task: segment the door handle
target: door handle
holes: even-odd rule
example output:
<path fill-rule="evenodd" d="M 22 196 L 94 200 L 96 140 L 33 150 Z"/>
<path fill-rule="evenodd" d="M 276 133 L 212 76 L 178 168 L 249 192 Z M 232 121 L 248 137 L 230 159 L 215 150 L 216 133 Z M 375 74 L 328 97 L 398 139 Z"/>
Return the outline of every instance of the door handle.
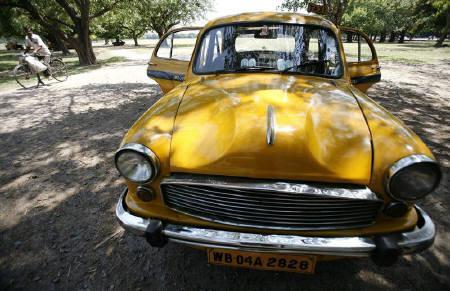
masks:
<path fill-rule="evenodd" d="M 148 62 L 148 65 L 151 66 L 157 66 L 157 64 L 150 62 Z"/>

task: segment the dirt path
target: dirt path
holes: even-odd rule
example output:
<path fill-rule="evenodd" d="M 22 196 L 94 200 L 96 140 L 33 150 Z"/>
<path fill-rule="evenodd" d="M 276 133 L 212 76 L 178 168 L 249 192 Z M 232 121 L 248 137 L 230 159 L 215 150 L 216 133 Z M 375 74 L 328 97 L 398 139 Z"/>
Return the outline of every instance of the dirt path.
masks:
<path fill-rule="evenodd" d="M 191 290 L 272 289 L 277 290 L 302 289 L 370 290 L 397 289 L 440 290 L 449 288 L 450 260 L 450 221 L 448 211 L 450 196 L 448 181 L 450 162 L 450 128 L 449 63 L 438 67 L 383 64 L 384 81 L 372 88 L 369 94 L 402 119 L 427 142 L 444 167 L 446 181 L 437 193 L 422 203 L 438 225 L 438 235 L 434 247 L 425 253 L 406 257 L 392 268 L 378 268 L 366 259 L 319 263 L 314 276 L 226 268 L 206 265 L 206 253 L 171 243 L 162 250 L 150 248 L 144 240 L 121 232 L 114 215 L 114 207 L 122 186 L 112 160 L 114 152 L 127 129 L 161 94 L 158 87 L 145 77 L 145 61 L 135 60 L 70 77 L 66 83 L 55 83 L 35 91 L 17 90 L 0 92 L 0 289 L 88 289 L 95 290 L 114 289 Z"/>

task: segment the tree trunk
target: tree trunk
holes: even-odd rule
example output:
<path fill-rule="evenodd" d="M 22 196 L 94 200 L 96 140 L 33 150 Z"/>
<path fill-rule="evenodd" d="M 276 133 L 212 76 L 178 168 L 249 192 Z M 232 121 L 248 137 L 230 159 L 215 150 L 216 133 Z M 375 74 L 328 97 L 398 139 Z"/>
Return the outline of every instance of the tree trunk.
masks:
<path fill-rule="evenodd" d="M 400 37 L 399 38 L 398 43 L 404 43 L 406 32 L 407 31 L 401 31 Z"/>
<path fill-rule="evenodd" d="M 134 35 L 133 37 L 134 43 L 135 46 L 139 46 L 138 41 L 138 37 Z"/>
<path fill-rule="evenodd" d="M 96 64 L 96 59 L 95 55 L 93 51 L 91 40 L 89 34 L 86 35 L 87 30 L 80 30 L 81 33 L 75 38 L 71 39 L 70 40 L 70 44 L 74 47 L 79 59 L 79 64 L 82 65 L 91 65 Z"/>
<path fill-rule="evenodd" d="M 346 42 L 348 43 L 352 43 L 353 39 L 353 33 L 349 32 L 347 34 Z"/>
<path fill-rule="evenodd" d="M 390 35 L 389 40 L 387 40 L 391 43 L 395 41 L 396 37 L 396 33 L 395 32 L 391 32 Z"/>
<path fill-rule="evenodd" d="M 157 33 L 160 40 L 165 33 L 164 31 L 159 30 L 156 31 Z"/>
<path fill-rule="evenodd" d="M 69 51 L 66 45 L 62 39 L 57 35 L 55 33 L 54 37 L 56 44 L 57 48 L 61 50 L 63 55 L 65 56 L 69 55 Z"/>
<path fill-rule="evenodd" d="M 442 47 L 445 40 L 450 31 L 450 8 L 449 11 L 447 13 L 446 22 L 446 26 L 442 32 L 441 36 L 440 37 L 434 46 L 437 47 Z"/>
<path fill-rule="evenodd" d="M 89 15 L 82 14 L 79 23 L 77 23 L 79 33 L 77 37 L 78 43 L 74 46 L 78 56 L 80 65 L 91 65 L 96 64 L 96 57 L 93 51 L 92 45 L 92 41 L 90 37 L 89 28 Z"/>
<path fill-rule="evenodd" d="M 386 41 L 386 37 L 387 33 L 386 32 L 382 32 L 380 35 L 379 43 L 380 42 L 382 43 Z"/>
<path fill-rule="evenodd" d="M 443 42 L 444 42 L 447 36 L 447 33 L 442 33 L 441 37 L 439 38 L 434 46 L 435 47 L 441 47 L 443 46 Z"/>

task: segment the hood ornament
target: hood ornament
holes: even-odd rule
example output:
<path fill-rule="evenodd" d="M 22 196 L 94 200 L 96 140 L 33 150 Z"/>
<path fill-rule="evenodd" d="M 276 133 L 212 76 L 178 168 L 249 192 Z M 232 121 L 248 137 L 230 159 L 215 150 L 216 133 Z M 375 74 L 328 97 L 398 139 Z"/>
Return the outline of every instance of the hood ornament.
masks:
<path fill-rule="evenodd" d="M 267 109 L 267 122 L 266 137 L 266 141 L 268 145 L 273 145 L 275 141 L 275 121 L 274 110 L 272 106 L 273 105 L 269 105 Z"/>

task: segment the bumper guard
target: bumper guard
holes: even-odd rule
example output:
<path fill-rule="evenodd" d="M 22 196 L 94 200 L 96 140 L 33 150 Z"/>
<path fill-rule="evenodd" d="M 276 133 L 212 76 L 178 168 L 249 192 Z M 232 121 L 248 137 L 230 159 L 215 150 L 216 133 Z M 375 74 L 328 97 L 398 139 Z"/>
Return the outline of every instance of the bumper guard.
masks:
<path fill-rule="evenodd" d="M 292 235 L 245 233 L 211 229 L 162 223 L 158 220 L 139 217 L 128 212 L 124 206 L 127 191 L 125 188 L 116 207 L 116 215 L 123 228 L 137 235 L 147 237 L 154 236 L 154 225 L 161 225 L 158 231 L 164 238 L 174 242 L 193 246 L 262 252 L 310 254 L 349 257 L 366 257 L 373 256 L 381 248 L 379 243 L 380 239 L 393 241 L 399 254 L 409 254 L 419 252 L 426 249 L 433 244 L 435 233 L 435 227 L 430 217 L 419 207 L 415 205 L 419 218 L 417 226 L 411 231 L 375 237 L 312 237 Z"/>

